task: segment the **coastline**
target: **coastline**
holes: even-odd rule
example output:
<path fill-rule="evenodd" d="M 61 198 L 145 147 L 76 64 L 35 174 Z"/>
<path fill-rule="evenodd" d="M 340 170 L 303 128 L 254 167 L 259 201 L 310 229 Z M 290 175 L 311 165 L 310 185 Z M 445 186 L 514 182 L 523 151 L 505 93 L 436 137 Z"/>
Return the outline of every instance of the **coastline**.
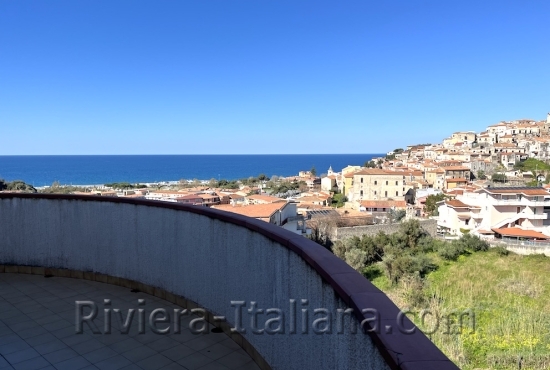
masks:
<path fill-rule="evenodd" d="M 314 166 L 319 174 L 326 173 L 329 167 L 341 169 L 349 165 L 361 165 L 372 158 L 386 155 L 375 153 L 349 154 L 249 155 L 173 155 L 83 156 L 0 156 L 0 178 L 9 181 L 21 180 L 38 188 L 50 186 L 55 182 L 68 186 L 100 186 L 105 183 L 124 182 L 135 184 L 177 182 L 182 179 L 189 180 L 210 181 L 210 179 L 233 181 L 260 175 L 286 177 L 295 175 L 300 171 L 309 170 Z"/>

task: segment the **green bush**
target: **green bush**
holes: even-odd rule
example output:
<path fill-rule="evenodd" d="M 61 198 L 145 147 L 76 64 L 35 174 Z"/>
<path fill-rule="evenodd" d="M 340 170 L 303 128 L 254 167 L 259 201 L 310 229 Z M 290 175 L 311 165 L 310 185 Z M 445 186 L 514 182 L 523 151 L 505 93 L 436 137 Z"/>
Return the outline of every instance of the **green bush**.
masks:
<path fill-rule="evenodd" d="M 474 252 L 485 251 L 489 250 L 489 243 L 486 241 L 482 240 L 477 236 L 476 236 L 469 234 L 464 234 L 459 240 L 464 246 L 466 248 Z"/>
<path fill-rule="evenodd" d="M 456 261 L 460 255 L 464 254 L 465 250 L 465 249 L 461 243 L 454 241 L 452 242 L 454 243 L 446 243 L 448 244 L 442 246 L 438 251 L 438 255 L 445 260 Z"/>
<path fill-rule="evenodd" d="M 398 255 L 386 255 L 382 261 L 382 265 L 388 278 L 392 284 L 396 284 L 404 275 L 417 273 L 422 277 L 428 273 L 437 269 L 437 265 L 433 263 L 432 259 L 425 254 L 413 255 L 406 253 Z"/>
<path fill-rule="evenodd" d="M 397 290 L 397 294 L 411 307 L 415 308 L 418 307 L 422 307 L 426 304 L 427 300 L 426 289 L 426 281 L 419 274 L 416 273 L 412 274 L 407 274 L 403 276 L 399 283 L 399 286 Z"/>
<path fill-rule="evenodd" d="M 510 253 L 509 252 L 505 247 L 501 246 L 497 246 L 491 249 L 498 255 L 501 256 L 506 256 Z"/>

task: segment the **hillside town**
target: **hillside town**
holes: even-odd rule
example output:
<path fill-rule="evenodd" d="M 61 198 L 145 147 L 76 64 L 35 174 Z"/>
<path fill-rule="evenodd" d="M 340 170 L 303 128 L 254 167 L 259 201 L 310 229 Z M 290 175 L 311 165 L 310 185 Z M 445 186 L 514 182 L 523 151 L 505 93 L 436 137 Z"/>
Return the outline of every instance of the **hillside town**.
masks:
<path fill-rule="evenodd" d="M 108 184 L 91 188 L 68 189 L 55 184 L 39 191 L 70 193 L 80 195 L 113 196 L 209 207 L 255 218 L 277 225 L 304 236 L 311 235 L 311 220 L 332 218 L 340 226 L 354 226 L 394 222 L 406 218 L 436 218 L 440 235 L 459 236 L 468 233 L 487 239 L 546 241 L 550 238 L 550 164 L 550 112 L 542 122 L 529 119 L 501 122 L 488 126 L 484 132 L 462 131 L 453 133 L 440 143 L 411 145 L 388 152 L 385 156 L 372 159 L 362 164 L 351 164 L 335 172 L 332 167 L 318 177 L 314 167 L 309 171 L 300 171 L 296 176 L 268 178 L 264 175 L 235 181 L 219 180 L 202 181 L 194 180 L 155 184 Z M 27 190 L 28 185 L 20 181 L 12 190 Z M 530 163 L 535 166 L 521 166 Z"/>

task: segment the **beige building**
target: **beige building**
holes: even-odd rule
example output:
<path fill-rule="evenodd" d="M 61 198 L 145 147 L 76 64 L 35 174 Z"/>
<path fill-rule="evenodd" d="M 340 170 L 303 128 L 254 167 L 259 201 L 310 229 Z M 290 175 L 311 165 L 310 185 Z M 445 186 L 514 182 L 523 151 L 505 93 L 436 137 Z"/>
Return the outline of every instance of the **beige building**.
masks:
<path fill-rule="evenodd" d="M 476 141 L 476 137 L 477 137 L 476 133 L 472 131 L 466 131 L 464 132 L 456 132 L 451 135 L 452 136 L 443 140 L 443 147 L 447 148 L 456 146 L 454 145 L 456 144 L 464 144 L 468 146 L 469 146 L 474 142 Z"/>
<path fill-rule="evenodd" d="M 434 169 L 426 170 L 424 173 L 425 179 L 431 188 L 438 190 L 443 190 L 445 186 L 445 171 L 440 168 L 436 168 L 438 169 Z"/>
<path fill-rule="evenodd" d="M 351 189 L 347 196 L 349 200 L 359 202 L 362 200 L 404 200 L 404 196 L 411 187 L 405 184 L 406 180 L 406 174 L 402 172 L 377 169 L 365 169 L 353 174 Z"/>

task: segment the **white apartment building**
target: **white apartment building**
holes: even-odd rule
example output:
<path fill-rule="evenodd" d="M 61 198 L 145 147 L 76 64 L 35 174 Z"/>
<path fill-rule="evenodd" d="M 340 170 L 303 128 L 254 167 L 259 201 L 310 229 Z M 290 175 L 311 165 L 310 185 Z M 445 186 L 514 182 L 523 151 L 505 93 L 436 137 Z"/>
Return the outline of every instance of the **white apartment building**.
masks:
<path fill-rule="evenodd" d="M 452 200 L 446 200 L 440 203 L 438 209 L 439 213 L 438 226 L 441 230 L 457 235 L 461 235 L 461 230 L 469 230 L 472 234 L 498 238 L 503 236 L 536 239 L 550 238 L 550 224 L 547 220 L 549 215 L 545 211 L 545 207 L 550 207 L 550 194 L 546 189 L 529 187 L 504 187 L 502 188 L 485 188 L 470 192 L 465 192 Z"/>

